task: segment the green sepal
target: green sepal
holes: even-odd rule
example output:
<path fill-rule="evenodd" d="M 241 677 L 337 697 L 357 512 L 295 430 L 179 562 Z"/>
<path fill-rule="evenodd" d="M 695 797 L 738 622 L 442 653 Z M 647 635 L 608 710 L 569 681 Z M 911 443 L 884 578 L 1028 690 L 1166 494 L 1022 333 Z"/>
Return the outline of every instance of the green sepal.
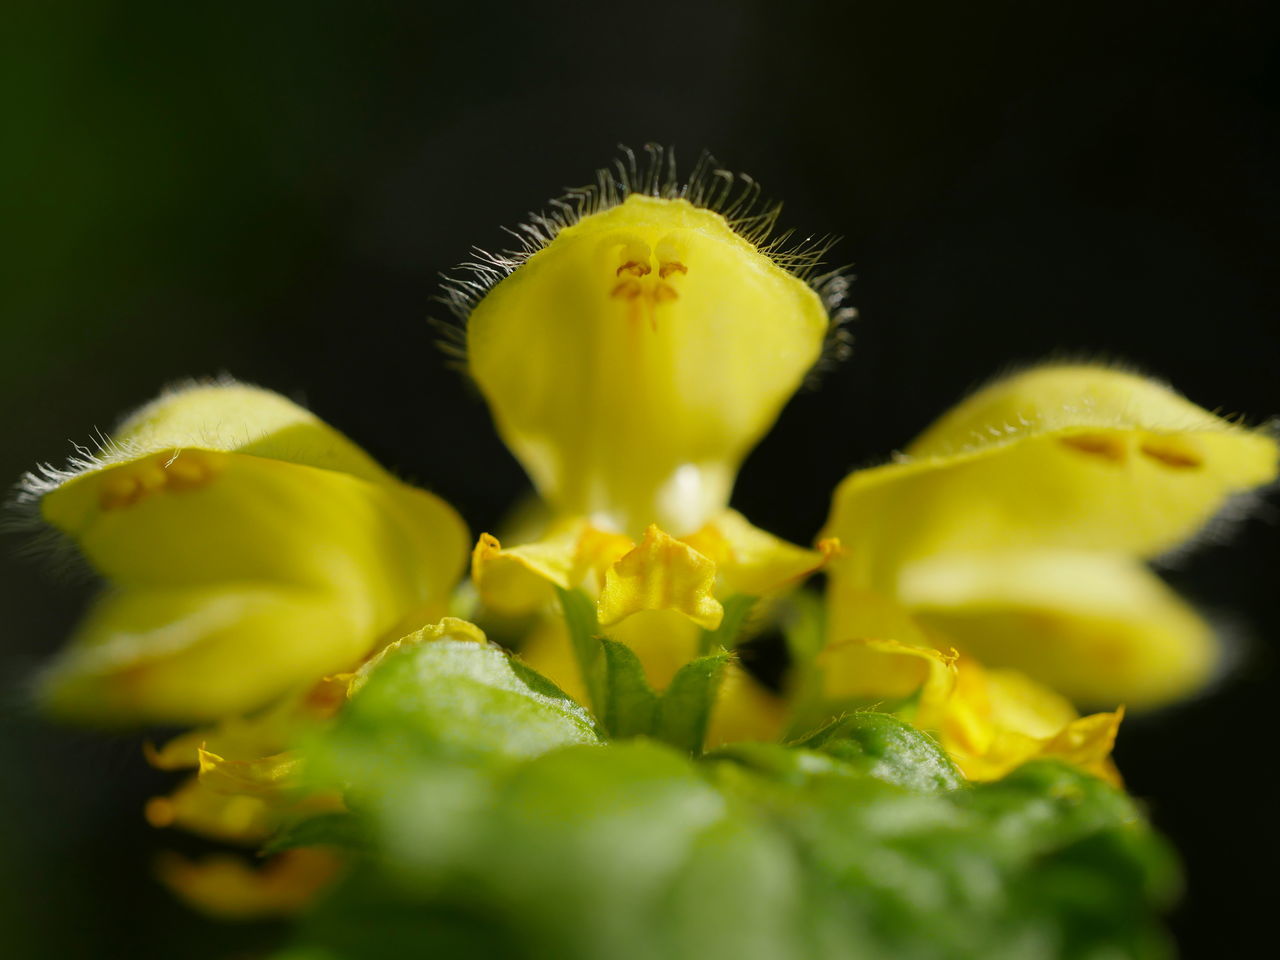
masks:
<path fill-rule="evenodd" d="M 313 846 L 328 846 L 351 850 L 361 850 L 369 843 L 361 820 L 352 814 L 344 812 L 318 815 L 297 821 L 284 827 L 269 839 L 258 851 L 259 855 L 265 857 L 290 849 Z"/>
<path fill-rule="evenodd" d="M 611 737 L 620 738 L 650 735 L 654 733 L 660 696 L 652 690 L 645 676 L 643 666 L 634 652 L 625 644 L 603 637 L 596 640 L 602 649 L 605 668 L 603 723 Z"/>
<path fill-rule="evenodd" d="M 792 661 L 799 666 L 808 665 L 823 648 L 826 642 L 826 609 L 822 596 L 813 589 L 803 588 L 788 595 L 783 602 L 780 613 L 782 631 Z"/>
<path fill-rule="evenodd" d="M 732 657 L 724 651 L 697 658 L 680 668 L 663 694 L 653 690 L 635 653 L 626 645 L 600 634 L 594 605 L 584 591 L 557 589 L 576 659 L 583 676 L 595 715 L 612 738 L 650 736 L 695 755 L 701 751 L 724 668 Z M 704 631 L 704 643 L 709 636 L 735 637 L 754 604 L 754 598 L 741 595 L 727 601 L 725 622 L 719 631 Z"/>
<path fill-rule="evenodd" d="M 786 737 L 790 739 L 810 731 L 815 724 L 832 715 L 819 709 L 821 682 L 814 660 L 826 643 L 826 607 L 820 594 L 810 588 L 801 588 L 781 599 L 777 615 L 789 658 L 789 666 L 786 679 L 788 711 Z"/>
<path fill-rule="evenodd" d="M 600 641 L 601 635 L 597 617 L 595 602 L 581 589 L 564 589 L 556 586 L 556 591 L 564 616 L 572 647 L 590 701 L 588 705 L 601 720 L 606 712 L 606 669 Z"/>
<path fill-rule="evenodd" d="M 719 626 L 712 630 L 703 629 L 700 633 L 698 648 L 700 654 L 705 655 L 720 649 L 733 650 L 741 640 L 744 629 L 759 598 L 744 594 L 736 594 L 723 601 L 723 617 Z"/>
<path fill-rule="evenodd" d="M 684 665 L 675 675 L 659 701 L 654 733 L 657 739 L 695 756 L 701 754 L 710 719 L 725 669 L 733 657 L 727 652 L 722 652 L 700 657 Z"/>
<path fill-rule="evenodd" d="M 642 664 L 634 652 L 624 644 L 607 638 L 600 638 L 605 664 L 605 693 L 604 726 L 613 738 L 649 736 L 693 755 L 700 754 L 725 666 L 733 657 L 726 652 L 698 658 L 682 666 L 663 693 L 656 693 L 647 681 Z"/>

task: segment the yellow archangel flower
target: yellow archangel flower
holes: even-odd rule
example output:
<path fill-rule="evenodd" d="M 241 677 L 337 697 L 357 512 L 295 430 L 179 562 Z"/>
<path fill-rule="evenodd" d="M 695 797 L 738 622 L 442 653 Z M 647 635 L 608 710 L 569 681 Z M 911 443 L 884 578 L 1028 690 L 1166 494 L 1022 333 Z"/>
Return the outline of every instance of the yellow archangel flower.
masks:
<path fill-rule="evenodd" d="M 701 162 L 687 183 L 676 181 L 671 155 L 656 152 L 642 173 L 631 158 L 523 227 L 525 250 L 480 258 L 450 285 L 469 371 L 489 405 L 499 433 L 527 470 L 551 517 L 541 534 L 506 546 L 484 533 L 471 553 L 471 573 L 485 612 L 538 614 L 524 651 L 531 664 L 586 701 L 556 598 L 585 592 L 600 629 L 635 650 L 653 687 L 661 689 L 684 663 L 742 626 L 729 615 L 779 596 L 829 562 L 828 641 L 816 664 L 827 703 L 889 701 L 937 736 L 970 778 L 990 778 L 1033 756 L 1057 755 L 1114 780 L 1108 758 L 1120 712 L 1082 717 L 1044 682 L 1080 702 L 1159 704 L 1201 683 L 1214 662 L 1209 628 L 1143 565 L 1191 537 L 1230 500 L 1276 477 L 1275 439 L 1203 411 L 1158 383 L 1090 365 L 1046 367 L 1003 380 L 963 402 L 891 464 L 853 474 L 840 485 L 818 549 L 799 547 L 758 529 L 727 505 L 739 465 L 813 367 L 839 348 L 845 281 L 838 272 L 816 277 L 822 242 L 784 252 L 769 236 L 779 209 L 757 207 L 758 188 Z M 449 505 L 396 479 L 335 430 L 278 394 L 228 381 L 189 386 L 166 394 L 128 419 L 97 454 L 26 477 L 21 498 L 76 547 L 108 586 L 39 688 L 50 710 L 99 723 L 206 724 L 149 754 L 158 767 L 196 771 L 172 795 L 151 801 L 147 818 L 223 840 L 258 843 L 287 821 L 340 805 L 341 800 L 295 790 L 297 731 L 334 713 L 390 644 L 444 637 L 484 641 L 476 627 L 442 617 L 466 560 L 467 529 Z M 180 894 L 226 915 L 263 915 L 294 908 L 334 867 L 297 850 L 262 873 L 230 860 L 166 861 L 161 872 Z M 739 669 L 725 676 L 708 741 L 776 737 L 786 720 L 780 702 Z"/>
<path fill-rule="evenodd" d="M 299 789 L 294 744 L 303 729 L 327 719 L 346 697 L 347 681 L 325 675 L 356 669 L 371 652 L 443 613 L 465 561 L 467 530 L 456 513 L 438 498 L 396 480 L 340 434 L 282 396 L 229 381 L 192 385 L 170 392 L 131 416 L 97 454 L 80 458 L 66 471 L 47 469 L 25 478 L 22 495 L 56 531 L 69 538 L 108 585 L 66 650 L 41 679 L 40 693 L 49 709 L 66 717 L 103 723 L 213 724 L 178 737 L 147 756 L 156 767 L 196 771 L 169 795 L 148 802 L 146 816 L 155 827 L 178 827 L 220 841 L 256 846 L 289 822 L 342 807 L 340 798 Z M 291 851 L 259 873 L 227 853 L 195 863 L 171 856 L 160 863 L 160 877 L 187 901 L 228 916 L 268 915 L 298 906 L 335 872 L 331 857 Z"/>
<path fill-rule="evenodd" d="M 1216 517 L 1231 516 L 1254 488 L 1276 479 L 1277 445 L 1273 434 L 1212 415 L 1158 383 L 1125 371 L 1090 365 L 1049 365 L 1025 371 L 983 388 L 940 419 L 891 464 L 852 473 L 837 489 L 825 534 L 839 537 L 847 548 L 831 569 L 828 602 L 830 636 L 837 641 L 858 637 L 868 594 L 893 599 L 911 611 L 921 626 L 990 665 L 1017 669 L 1082 703 L 1152 707 L 1190 692 L 1209 678 L 1217 658 L 1210 627 L 1144 565 L 1186 543 Z"/>
<path fill-rule="evenodd" d="M 784 254 L 764 241 L 779 211 L 755 206 L 759 190 L 747 179 L 735 195 L 733 178 L 700 164 L 686 185 L 676 180 L 669 155 L 657 154 L 646 174 L 620 164 L 617 178 L 604 171 L 596 187 L 570 193 L 553 215 L 534 218 L 526 250 L 472 264 L 478 279 L 455 281 L 454 302 L 465 323 L 466 365 L 490 405 L 498 431 L 525 467 L 553 517 L 543 538 L 504 549 L 494 537 L 482 537 L 473 555 L 473 575 L 482 598 L 490 608 L 511 611 L 537 607 L 555 599 L 551 587 L 583 589 L 596 600 L 599 625 L 636 650 L 657 687 L 694 654 L 698 629 L 713 630 L 721 624 L 724 600 L 732 595 L 763 596 L 793 584 L 823 564 L 833 545 L 809 552 L 757 529 L 727 506 L 738 465 L 838 336 L 845 280 L 837 273 L 812 278 L 824 249 L 821 243 Z M 533 663 L 573 690 L 578 681 L 557 668 L 568 661 L 565 639 L 551 630 L 525 652 Z M 725 689 L 748 690 L 744 676 Z"/>
<path fill-rule="evenodd" d="M 130 417 L 97 455 L 77 461 L 68 472 L 48 470 L 26 478 L 24 495 L 47 522 L 71 540 L 109 585 L 63 654 L 42 679 L 41 693 L 50 708 L 61 715 L 104 722 L 200 723 L 255 709 L 286 693 L 304 690 L 325 674 L 350 668 L 379 644 L 442 614 L 465 557 L 466 529 L 456 513 L 438 498 L 399 482 L 336 431 L 282 396 L 230 381 L 185 387 L 165 395 Z"/>
<path fill-rule="evenodd" d="M 457 282 L 454 301 L 464 319 L 467 367 L 490 405 L 498 431 L 529 473 L 542 497 L 562 516 L 584 516 L 600 529 L 639 536 L 652 523 L 676 535 L 693 532 L 724 509 L 740 462 L 823 354 L 845 285 L 838 273 L 805 280 L 821 261 L 822 243 L 786 253 L 763 245 L 779 208 L 756 209 L 757 189 L 748 181 L 739 195 L 727 195 L 732 184 L 701 164 L 685 185 L 657 158 L 648 173 L 622 170 L 622 187 L 603 171 L 600 186 L 569 194 L 556 215 L 538 217 L 527 229 L 529 249 L 472 265 L 484 282 Z"/>
<path fill-rule="evenodd" d="M 960 657 L 954 649 L 944 652 L 929 644 L 945 639 L 929 635 L 897 604 L 869 592 L 856 595 L 856 620 L 846 622 L 850 637 L 828 643 L 815 659 L 819 680 L 818 698 L 831 710 L 870 702 L 884 710 L 897 697 L 907 697 L 895 710 L 921 728 L 933 732 L 966 777 L 972 780 L 996 780 L 1026 761 L 1043 756 L 1065 760 L 1117 785 L 1121 780 L 1109 757 L 1124 709 L 1082 717 L 1064 697 L 1015 670 L 985 668 L 970 656 Z"/>

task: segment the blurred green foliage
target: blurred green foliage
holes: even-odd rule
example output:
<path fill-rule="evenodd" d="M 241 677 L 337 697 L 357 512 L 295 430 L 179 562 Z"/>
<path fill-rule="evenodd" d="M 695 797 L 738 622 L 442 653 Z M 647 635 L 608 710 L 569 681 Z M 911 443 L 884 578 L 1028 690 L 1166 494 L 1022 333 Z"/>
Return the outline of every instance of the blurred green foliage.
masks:
<path fill-rule="evenodd" d="M 346 960 L 465 955 L 608 960 L 818 960 L 864 957 L 1033 960 L 1166 957 L 1169 949 L 1155 917 L 1177 888 L 1170 853 L 1124 794 L 1066 765 L 1031 763 L 998 782 L 967 786 L 928 736 L 885 714 L 844 717 L 798 746 L 742 744 L 697 759 L 643 736 L 602 742 L 581 707 L 492 646 L 447 639 L 403 648 L 380 665 L 331 729 L 307 749 L 315 784 L 345 787 L 352 813 L 320 822 L 309 839 L 344 847 L 356 862 L 347 879 L 303 919 L 296 944 L 277 960 Z"/>

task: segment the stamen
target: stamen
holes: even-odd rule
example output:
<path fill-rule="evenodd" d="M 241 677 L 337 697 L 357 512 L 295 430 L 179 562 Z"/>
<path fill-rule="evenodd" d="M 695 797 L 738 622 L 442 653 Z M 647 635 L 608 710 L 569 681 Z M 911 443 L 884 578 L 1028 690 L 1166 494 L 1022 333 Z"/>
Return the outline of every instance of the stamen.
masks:
<path fill-rule="evenodd" d="M 1079 434 L 1060 438 L 1062 444 L 1079 452 L 1118 464 L 1123 463 L 1127 452 L 1123 438 L 1115 435 L 1103 434 Z"/>
<path fill-rule="evenodd" d="M 1140 446 L 1141 453 L 1167 467 L 1174 469 L 1196 469 L 1203 466 L 1203 458 L 1199 453 L 1191 449 L 1185 444 L 1173 438 L 1151 438 L 1144 441 Z"/>
<path fill-rule="evenodd" d="M 200 488 L 208 483 L 221 471 L 225 456 L 209 451 L 185 450 L 175 454 L 157 454 L 143 460 L 109 469 L 99 482 L 99 505 L 102 510 L 114 510 L 132 506 L 152 495 L 165 491 L 184 492 Z"/>
<path fill-rule="evenodd" d="M 100 484 L 99 493 L 99 502 L 101 509 L 106 510 L 116 509 L 131 505 L 136 499 L 140 491 L 137 481 L 131 476 L 107 475 Z"/>
<path fill-rule="evenodd" d="M 627 279 L 617 284 L 611 291 L 610 296 L 616 298 L 629 300 L 633 300 L 639 297 L 642 293 L 643 289 L 639 281 L 634 279 Z"/>
<path fill-rule="evenodd" d="M 211 479 L 212 471 L 208 462 L 203 458 L 195 456 L 181 456 L 168 464 L 165 471 L 165 476 L 171 489 L 176 490 L 189 490 L 203 485 Z"/>

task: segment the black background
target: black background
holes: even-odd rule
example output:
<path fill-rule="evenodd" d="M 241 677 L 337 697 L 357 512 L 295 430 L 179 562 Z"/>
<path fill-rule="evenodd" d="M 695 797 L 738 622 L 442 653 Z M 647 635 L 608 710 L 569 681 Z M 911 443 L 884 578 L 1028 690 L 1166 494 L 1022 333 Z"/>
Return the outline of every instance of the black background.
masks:
<path fill-rule="evenodd" d="M 1280 411 L 1276 228 L 1280 225 L 1280 34 L 1265 4 L 724 2 L 660 5 L 299 3 L 8 3 L 0 17 L 0 243 L 0 469 L 12 478 L 38 460 L 54 460 L 175 378 L 225 371 L 302 398 L 380 459 L 456 503 L 476 531 L 492 525 L 525 484 L 473 391 L 441 361 L 428 322 L 438 274 L 479 246 L 502 247 L 501 230 L 613 157 L 616 143 L 671 143 L 687 163 L 705 146 L 786 201 L 785 225 L 844 237 L 832 257 L 856 264 L 854 358 L 794 402 L 742 472 L 734 503 L 760 525 L 802 542 L 814 535 L 840 476 L 901 446 L 966 390 L 1011 364 L 1052 356 L 1121 358 L 1169 379 L 1202 406 L 1261 417 Z M 0 923 L 17 956 L 224 957 L 251 933 L 191 920 L 148 881 L 148 861 L 158 847 L 185 842 L 145 827 L 140 803 L 166 779 L 144 768 L 135 739 L 53 729 L 27 714 L 23 682 L 72 624 L 88 590 L 18 554 L 13 536 L 1 565 Z M 1236 651 L 1235 669 L 1201 700 L 1125 723 L 1117 753 L 1130 787 L 1179 848 L 1189 871 L 1188 896 L 1171 921 L 1186 956 L 1237 955 L 1273 924 L 1276 839 L 1274 627 L 1280 612 L 1275 500 L 1226 547 L 1202 550 L 1169 576 L 1224 624 Z"/>

